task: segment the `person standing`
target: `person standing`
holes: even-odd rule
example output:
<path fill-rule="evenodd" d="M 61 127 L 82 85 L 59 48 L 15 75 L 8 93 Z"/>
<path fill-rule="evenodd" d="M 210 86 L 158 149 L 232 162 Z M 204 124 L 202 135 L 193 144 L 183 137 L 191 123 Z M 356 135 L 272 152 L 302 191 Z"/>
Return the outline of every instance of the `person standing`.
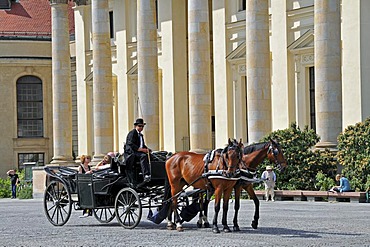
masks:
<path fill-rule="evenodd" d="M 269 199 L 269 195 L 271 195 L 271 201 L 274 201 L 274 189 L 276 181 L 276 175 L 274 171 L 272 166 L 266 166 L 266 170 L 263 172 L 261 177 L 264 181 L 265 187 L 265 193 L 266 201 L 270 200 Z"/>
<path fill-rule="evenodd" d="M 142 118 L 137 118 L 134 124 L 134 129 L 130 131 L 127 135 L 125 147 L 125 150 L 124 150 L 127 155 L 134 155 L 134 163 L 136 159 L 137 160 L 140 160 L 141 168 L 144 179 L 144 182 L 149 182 L 151 179 L 151 175 L 149 161 L 149 156 L 151 151 L 145 144 L 144 136 L 143 136 L 142 132 L 146 124 Z"/>
<path fill-rule="evenodd" d="M 16 170 L 9 170 L 7 173 L 7 174 L 10 178 L 11 182 L 11 185 L 12 197 L 10 198 L 14 199 L 16 198 L 16 194 L 17 186 L 19 182 L 19 178 L 17 172 L 16 174 Z"/>

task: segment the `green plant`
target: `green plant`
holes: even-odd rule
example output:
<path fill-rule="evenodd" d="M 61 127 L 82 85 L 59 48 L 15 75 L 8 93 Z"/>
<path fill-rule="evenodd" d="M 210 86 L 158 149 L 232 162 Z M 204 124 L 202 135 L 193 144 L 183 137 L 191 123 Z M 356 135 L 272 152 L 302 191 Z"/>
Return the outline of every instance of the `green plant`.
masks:
<path fill-rule="evenodd" d="M 334 182 L 333 178 L 327 177 L 328 176 L 322 173 L 323 172 L 318 172 L 316 176 L 316 184 L 315 182 L 316 188 L 317 188 L 321 191 L 326 191 L 330 189 L 334 186 L 335 186 L 335 182 Z"/>
<path fill-rule="evenodd" d="M 32 182 L 27 182 L 23 181 L 18 185 L 17 192 L 17 197 L 20 199 L 32 199 L 33 197 L 33 186 Z"/>
<path fill-rule="evenodd" d="M 274 139 L 278 141 L 281 146 L 288 165 L 284 171 L 284 172 L 275 171 L 278 177 L 276 187 L 280 189 L 295 190 L 299 189 L 302 190 L 316 190 L 316 176 L 318 172 L 320 172 L 334 178 L 334 174 L 336 170 L 336 162 L 334 154 L 327 150 L 314 152 L 312 149 L 321 138 L 316 134 L 314 130 L 309 129 L 307 125 L 302 131 L 296 123 L 292 123 L 289 128 L 282 130 L 278 130 L 271 133 L 264 137 L 261 141 L 266 141 L 270 139 Z M 261 174 L 268 162 L 266 159 L 263 164 L 259 166 L 259 173 Z"/>
<path fill-rule="evenodd" d="M 1 179 L 0 177 L 0 198 L 7 198 L 11 197 L 11 184 L 10 179 Z"/>
<path fill-rule="evenodd" d="M 342 173 L 350 180 L 351 186 L 353 190 L 360 191 L 365 191 L 368 185 L 366 185 L 369 180 L 368 177 L 370 173 L 370 118 L 367 118 L 364 122 L 360 122 L 353 125 L 348 126 L 338 137 L 338 148 L 337 157 L 338 161 L 343 167 Z"/>
<path fill-rule="evenodd" d="M 368 175 L 367 178 L 367 182 L 365 184 L 365 189 L 366 191 L 370 191 L 370 175 Z"/>
<path fill-rule="evenodd" d="M 19 175 L 19 180 L 20 182 L 17 187 L 17 198 L 22 199 L 32 199 L 33 197 L 33 187 L 32 182 L 28 181 L 25 181 L 25 171 L 24 169 L 20 171 L 18 175 Z"/>

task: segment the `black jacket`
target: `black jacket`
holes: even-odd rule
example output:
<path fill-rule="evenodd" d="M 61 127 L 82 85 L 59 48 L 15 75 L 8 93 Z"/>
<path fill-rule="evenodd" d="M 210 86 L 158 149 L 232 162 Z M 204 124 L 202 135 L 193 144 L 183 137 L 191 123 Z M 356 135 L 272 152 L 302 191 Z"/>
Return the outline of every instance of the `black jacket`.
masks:
<path fill-rule="evenodd" d="M 138 150 L 140 147 L 140 140 L 138 132 L 135 128 L 129 132 L 126 139 L 125 149 L 125 153 L 127 154 L 131 154 L 135 152 L 138 152 Z M 144 147 L 145 148 L 147 148 L 145 144 Z"/>

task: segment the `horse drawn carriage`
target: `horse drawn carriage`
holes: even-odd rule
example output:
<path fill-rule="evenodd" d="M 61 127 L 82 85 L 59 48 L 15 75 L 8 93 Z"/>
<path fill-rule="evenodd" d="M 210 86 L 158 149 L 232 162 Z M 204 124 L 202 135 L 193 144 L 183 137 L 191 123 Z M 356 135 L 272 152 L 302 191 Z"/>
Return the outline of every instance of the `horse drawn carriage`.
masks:
<path fill-rule="evenodd" d="M 279 144 L 274 141 L 265 142 L 244 147 L 241 142 L 229 141 L 229 145 L 222 150 L 218 150 L 214 159 L 204 162 L 208 156 L 187 152 L 180 152 L 167 159 L 170 155 L 166 152 L 153 153 L 154 159 L 151 160 L 151 168 L 152 180 L 147 183 L 143 182 L 143 178 L 138 165 L 127 169 L 123 155 L 119 154 L 113 159 L 110 168 L 99 170 L 91 174 L 79 174 L 76 170 L 65 167 L 44 167 L 50 178 L 44 194 L 44 210 L 49 221 L 56 226 L 62 226 L 69 220 L 73 206 L 75 210 L 91 209 L 96 219 L 102 223 L 108 223 L 116 218 L 123 227 L 129 229 L 135 228 L 140 222 L 144 208 L 149 210 L 148 219 L 158 224 L 163 221 L 173 211 L 175 222 L 168 221 L 167 227 L 172 229 L 183 230 L 182 225 L 183 221 L 190 221 L 200 211 L 197 227 L 209 227 L 207 216 L 207 209 L 211 194 L 215 194 L 215 214 L 213 220 L 213 232 L 218 233 L 217 221 L 221 198 L 223 198 L 223 209 L 222 222 L 225 232 L 230 231 L 226 221 L 228 203 L 232 190 L 235 189 L 235 198 L 234 231 L 239 231 L 237 219 L 241 189 L 245 189 L 253 200 L 255 204 L 255 213 L 252 227 L 257 229 L 259 216 L 259 201 L 253 190 L 253 183 L 259 181 L 256 177 L 256 168 L 266 157 L 280 169 L 286 167 L 286 161 L 281 151 Z M 188 188 L 191 184 L 195 189 L 185 191 L 184 187 Z M 237 177 L 230 178 L 230 174 L 242 174 Z M 157 212 L 153 214 L 152 210 L 156 208 Z"/>
<path fill-rule="evenodd" d="M 165 168 L 165 163 L 166 159 L 169 154 L 166 152 L 153 152 L 151 162 L 152 178 L 150 182 L 144 183 L 138 167 L 133 166 L 133 170 L 128 171 L 122 154 L 118 154 L 112 160 L 111 167 L 104 169 L 95 171 L 91 174 L 80 174 L 74 169 L 66 167 L 54 166 L 48 166 L 44 168 L 48 176 L 48 184 L 45 190 L 44 197 L 44 209 L 46 216 L 50 223 L 56 226 L 62 226 L 67 223 L 72 213 L 72 209 L 79 210 L 90 209 L 97 220 L 102 223 L 110 223 L 115 217 L 124 228 L 131 229 L 136 227 L 140 222 L 142 215 L 143 209 L 149 209 L 148 219 L 156 223 L 160 223 L 167 215 L 170 195 Z M 189 206 L 198 194 L 199 189 L 191 192 L 183 193 L 178 196 L 181 203 L 178 209 L 181 213 L 183 207 Z M 156 212 L 153 213 L 152 209 L 158 210 L 163 209 L 160 218 L 156 216 Z"/>

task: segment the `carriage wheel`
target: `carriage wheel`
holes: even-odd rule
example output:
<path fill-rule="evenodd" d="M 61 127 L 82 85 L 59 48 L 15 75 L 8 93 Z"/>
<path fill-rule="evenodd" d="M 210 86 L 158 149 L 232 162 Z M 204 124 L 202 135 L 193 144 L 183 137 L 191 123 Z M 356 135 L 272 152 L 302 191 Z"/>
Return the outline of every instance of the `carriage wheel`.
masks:
<path fill-rule="evenodd" d="M 101 223 L 108 223 L 112 221 L 115 217 L 115 213 L 114 209 L 110 208 L 105 208 L 101 209 L 94 209 L 93 212 L 94 215 L 97 220 Z"/>
<path fill-rule="evenodd" d="M 70 192 L 66 186 L 62 181 L 56 180 L 50 183 L 47 187 L 44 194 L 44 209 L 46 216 L 50 223 L 56 226 L 63 226 L 69 219 L 71 214 L 72 206 L 72 201 Z"/>
<path fill-rule="evenodd" d="M 124 228 L 131 229 L 135 228 L 140 222 L 142 214 L 142 207 L 141 202 L 139 196 L 136 191 L 130 188 L 125 188 L 120 190 L 117 195 L 115 201 L 115 211 L 116 217 L 118 221 Z"/>

